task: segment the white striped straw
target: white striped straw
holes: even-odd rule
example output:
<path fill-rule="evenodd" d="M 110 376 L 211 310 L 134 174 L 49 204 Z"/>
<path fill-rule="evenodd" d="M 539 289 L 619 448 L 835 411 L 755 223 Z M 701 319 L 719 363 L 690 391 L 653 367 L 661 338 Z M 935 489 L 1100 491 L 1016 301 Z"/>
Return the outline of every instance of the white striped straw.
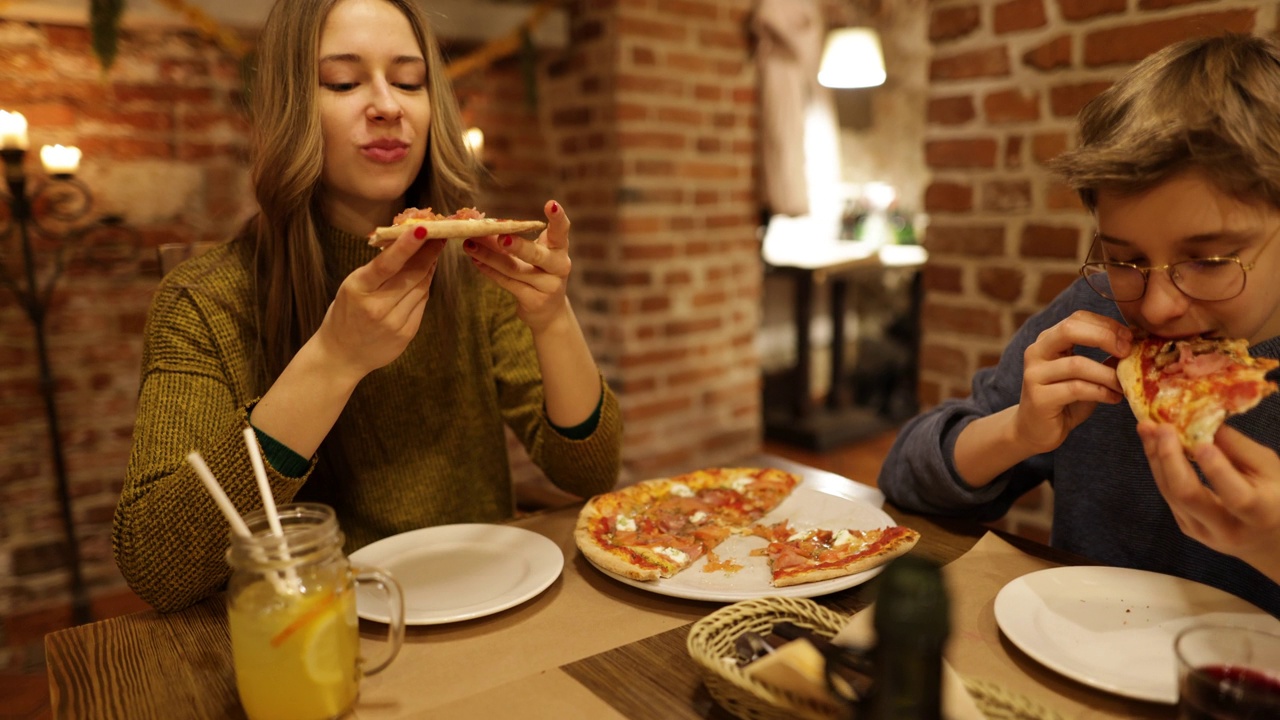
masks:
<path fill-rule="evenodd" d="M 188 454 L 186 459 L 193 468 L 211 497 L 230 525 L 233 532 L 238 535 L 245 538 L 251 538 L 252 534 L 247 526 L 219 484 L 198 452 L 194 450 Z M 272 583 L 278 593 L 285 594 L 291 592 L 274 573 L 267 573 L 268 580 Z M 266 562 L 259 549 L 255 548 L 255 555 L 261 561 Z"/>
<path fill-rule="evenodd" d="M 246 426 L 243 431 L 244 437 L 270 529 L 275 537 L 281 540 L 281 553 L 285 561 L 292 560 L 287 545 L 283 541 L 283 532 L 265 468 L 253 426 Z M 293 566 L 289 566 L 285 570 L 286 577 L 292 587 L 298 587 L 299 581 Z"/>

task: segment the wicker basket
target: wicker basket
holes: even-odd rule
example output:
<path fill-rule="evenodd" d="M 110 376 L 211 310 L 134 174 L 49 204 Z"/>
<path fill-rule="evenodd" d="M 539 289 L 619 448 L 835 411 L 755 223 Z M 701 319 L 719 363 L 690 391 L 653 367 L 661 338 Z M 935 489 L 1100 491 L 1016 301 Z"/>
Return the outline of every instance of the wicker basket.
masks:
<path fill-rule="evenodd" d="M 709 692 L 720 705 L 735 716 L 747 720 L 833 720 L 839 716 L 839 708 L 832 704 L 763 684 L 747 676 L 738 665 L 733 641 L 742 633 L 749 631 L 767 635 L 776 622 L 787 621 L 831 638 L 849 619 L 808 599 L 772 597 L 745 601 L 721 608 L 694 624 L 687 639 L 688 651 L 698 664 Z M 965 686 L 984 715 L 991 720 L 1061 720 L 1059 715 L 1022 696 L 1007 691 L 993 683 L 964 677 Z"/>

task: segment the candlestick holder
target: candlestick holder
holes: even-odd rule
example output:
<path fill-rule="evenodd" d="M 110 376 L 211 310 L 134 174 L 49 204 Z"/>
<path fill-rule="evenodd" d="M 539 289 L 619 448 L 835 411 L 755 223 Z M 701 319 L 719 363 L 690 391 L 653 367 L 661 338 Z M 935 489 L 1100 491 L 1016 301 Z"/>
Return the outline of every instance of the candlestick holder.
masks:
<path fill-rule="evenodd" d="M 55 383 L 49 358 L 47 331 L 48 308 L 56 284 L 66 267 L 71 251 L 88 248 L 126 248 L 124 255 L 136 255 L 138 243 L 119 217 L 111 216 L 92 217 L 93 196 L 88 186 L 71 174 L 58 173 L 32 184 L 32 192 L 28 195 L 28 180 L 24 164 L 27 151 L 23 149 L 0 148 L 8 194 L 5 198 L 9 212 L 0 228 L 0 284 L 12 290 L 34 328 L 42 394 L 56 479 L 56 491 L 65 532 L 68 558 L 70 566 L 73 620 L 78 624 L 91 620 L 90 607 L 80 563 L 79 544 L 75 529 L 70 490 L 55 398 Z M 22 272 L 18 275 L 13 267 L 15 259 L 10 255 L 16 237 L 20 249 Z M 43 265 L 36 259 L 34 240 L 41 249 L 52 247 L 52 256 Z M 131 260 L 113 249 L 108 251 L 117 260 Z"/>

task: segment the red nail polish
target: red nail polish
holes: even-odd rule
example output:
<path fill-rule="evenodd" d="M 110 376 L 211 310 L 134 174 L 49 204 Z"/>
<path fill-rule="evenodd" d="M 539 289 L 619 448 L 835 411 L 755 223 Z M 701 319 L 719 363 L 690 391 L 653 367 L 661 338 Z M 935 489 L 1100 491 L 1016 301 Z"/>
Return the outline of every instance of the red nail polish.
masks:
<path fill-rule="evenodd" d="M 503 245 L 509 247 L 513 244 L 513 238 L 509 235 L 503 236 Z"/>
<path fill-rule="evenodd" d="M 417 239 L 423 239 L 427 237 L 428 231 L 426 227 L 420 225 L 414 230 L 414 234 Z"/>
<path fill-rule="evenodd" d="M 551 213 L 554 214 L 559 212 L 559 204 L 553 201 L 551 208 Z"/>

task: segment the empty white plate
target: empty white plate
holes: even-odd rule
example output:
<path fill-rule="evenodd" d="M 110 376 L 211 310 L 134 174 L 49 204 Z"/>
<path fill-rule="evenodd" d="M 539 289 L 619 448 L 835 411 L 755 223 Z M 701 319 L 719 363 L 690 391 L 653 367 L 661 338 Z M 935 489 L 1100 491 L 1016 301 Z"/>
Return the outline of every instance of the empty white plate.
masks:
<path fill-rule="evenodd" d="M 1007 583 L 997 595 L 993 609 L 998 626 L 1015 646 L 1050 669 L 1095 688 L 1137 699 L 1170 704 L 1177 702 L 1173 640 L 1178 631 L 1189 624 L 1207 623 L 1253 627 L 1280 633 L 1280 621 L 1242 599 L 1215 588 L 1173 576 L 1153 572 L 1106 566 L 1067 566 L 1033 572 Z"/>
<path fill-rule="evenodd" d="M 414 530 L 383 539 L 350 553 L 352 565 L 377 567 L 390 572 L 403 587 L 406 625 L 433 625 L 478 618 L 505 610 L 536 596 L 552 584 L 562 571 L 564 559 L 560 548 L 552 541 L 538 533 L 511 526 L 487 524 L 455 524 Z M 389 612 L 381 592 L 362 585 L 357 590 L 357 612 L 360 617 L 379 622 L 388 622 Z"/>

